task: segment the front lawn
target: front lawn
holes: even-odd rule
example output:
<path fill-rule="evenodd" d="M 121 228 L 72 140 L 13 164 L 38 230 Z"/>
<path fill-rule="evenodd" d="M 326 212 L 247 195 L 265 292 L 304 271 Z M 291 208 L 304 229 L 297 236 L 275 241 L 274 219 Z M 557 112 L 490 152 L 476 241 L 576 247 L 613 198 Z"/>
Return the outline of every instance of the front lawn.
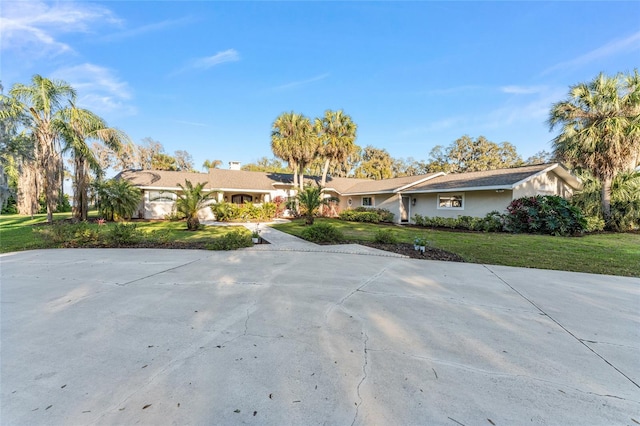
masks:
<path fill-rule="evenodd" d="M 209 247 L 222 237 L 226 236 L 235 229 L 240 229 L 248 235 L 249 231 L 241 226 L 214 227 L 210 225 L 198 231 L 187 231 L 185 221 L 132 221 L 143 236 L 156 236 L 145 246 L 153 246 L 169 248 L 198 248 Z M 36 249 L 60 247 L 60 245 L 49 242 L 42 238 L 36 230 L 46 228 L 46 215 L 35 215 L 32 220 L 29 216 L 13 215 L 0 215 L 0 253 Z M 92 217 L 88 224 L 89 229 L 105 233 L 117 224 L 109 223 L 98 225 Z M 54 223 L 59 223 L 70 218 L 70 213 L 54 214 Z M 159 239 L 163 243 L 157 243 Z"/>
<path fill-rule="evenodd" d="M 640 234 L 624 233 L 608 233 L 588 235 L 580 237 L 559 237 L 540 235 L 446 231 L 423 228 L 350 222 L 333 219 L 316 219 L 320 222 L 330 223 L 341 230 L 348 241 L 372 241 L 378 229 L 392 229 L 399 242 L 412 243 L 416 236 L 425 236 L 434 247 L 457 254 L 469 262 L 477 263 L 560 270 L 625 276 L 640 277 Z M 297 220 L 290 223 L 273 225 L 277 229 L 300 237 L 305 226 L 303 221 Z"/>

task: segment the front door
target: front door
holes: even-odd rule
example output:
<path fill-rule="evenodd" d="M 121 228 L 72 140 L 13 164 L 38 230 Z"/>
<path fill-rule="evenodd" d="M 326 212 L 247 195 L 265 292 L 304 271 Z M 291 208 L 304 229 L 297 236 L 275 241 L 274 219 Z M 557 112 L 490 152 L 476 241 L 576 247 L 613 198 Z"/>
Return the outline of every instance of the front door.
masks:
<path fill-rule="evenodd" d="M 402 199 L 400 211 L 401 217 L 401 223 L 405 223 L 409 222 L 410 197 L 408 196 L 404 196 L 403 194 Z"/>

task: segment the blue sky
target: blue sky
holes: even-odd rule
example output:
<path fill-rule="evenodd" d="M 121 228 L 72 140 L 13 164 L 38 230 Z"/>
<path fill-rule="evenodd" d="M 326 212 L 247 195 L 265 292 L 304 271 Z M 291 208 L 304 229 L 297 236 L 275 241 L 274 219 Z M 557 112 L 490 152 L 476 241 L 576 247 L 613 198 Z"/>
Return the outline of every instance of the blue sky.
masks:
<path fill-rule="evenodd" d="M 33 74 L 66 80 L 79 90 L 79 103 L 104 117 L 110 125 L 126 131 L 137 144 L 146 136 L 162 142 L 168 154 L 182 148 L 193 155 L 197 169 L 205 159 L 252 162 L 263 156 L 271 157 L 270 134 L 272 121 L 282 112 L 295 111 L 315 118 L 328 109 L 343 109 L 358 124 L 357 144 L 387 149 L 393 157 L 426 160 L 433 145 L 447 145 L 464 134 L 474 137 L 482 135 L 495 142 L 510 141 L 524 158 L 549 147 L 553 136 L 545 122 L 551 103 L 564 99 L 570 85 L 592 79 L 601 71 L 606 73 L 629 72 L 640 65 L 640 2 L 274 2 L 160 1 L 50 2 L 4 0 L 0 5 L 1 79 L 6 91 L 15 82 L 27 83 Z"/>

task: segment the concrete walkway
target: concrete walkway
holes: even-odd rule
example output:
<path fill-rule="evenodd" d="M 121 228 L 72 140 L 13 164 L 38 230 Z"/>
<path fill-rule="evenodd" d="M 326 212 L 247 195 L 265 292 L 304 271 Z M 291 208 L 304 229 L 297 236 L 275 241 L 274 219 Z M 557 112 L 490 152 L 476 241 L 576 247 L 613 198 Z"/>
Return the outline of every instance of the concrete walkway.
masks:
<path fill-rule="evenodd" d="M 259 224 L 251 223 L 247 223 L 242 225 L 251 231 L 259 229 L 261 237 L 270 244 L 258 244 L 245 250 L 260 251 L 285 251 L 308 252 L 337 253 L 389 257 L 395 257 L 406 258 L 406 256 L 357 244 L 321 245 L 310 242 L 270 227 L 270 223 L 263 223 Z M 220 223 L 209 222 L 205 222 L 206 225 L 220 225 Z"/>
<path fill-rule="evenodd" d="M 187 250 L 117 249 L 57 249 L 1 254 L 0 307 L 0 423 L 4 425 L 162 425 L 166 424 L 347 425 L 636 425 L 640 420 L 640 279 L 494 266 L 336 253 L 246 250 L 223 252 Z"/>

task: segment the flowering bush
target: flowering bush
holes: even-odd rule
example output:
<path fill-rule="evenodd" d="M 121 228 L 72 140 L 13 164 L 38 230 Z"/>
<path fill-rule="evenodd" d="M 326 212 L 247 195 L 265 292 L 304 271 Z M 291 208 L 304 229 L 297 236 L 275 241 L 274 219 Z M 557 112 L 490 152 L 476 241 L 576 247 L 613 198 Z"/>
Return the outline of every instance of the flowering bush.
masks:
<path fill-rule="evenodd" d="M 532 197 L 525 197 L 513 200 L 507 208 L 504 226 L 506 231 L 517 233 L 533 233 L 559 235 L 572 235 L 584 232 L 587 227 L 587 222 L 579 209 L 570 205 L 564 198 L 556 196 L 538 196 Z"/>

